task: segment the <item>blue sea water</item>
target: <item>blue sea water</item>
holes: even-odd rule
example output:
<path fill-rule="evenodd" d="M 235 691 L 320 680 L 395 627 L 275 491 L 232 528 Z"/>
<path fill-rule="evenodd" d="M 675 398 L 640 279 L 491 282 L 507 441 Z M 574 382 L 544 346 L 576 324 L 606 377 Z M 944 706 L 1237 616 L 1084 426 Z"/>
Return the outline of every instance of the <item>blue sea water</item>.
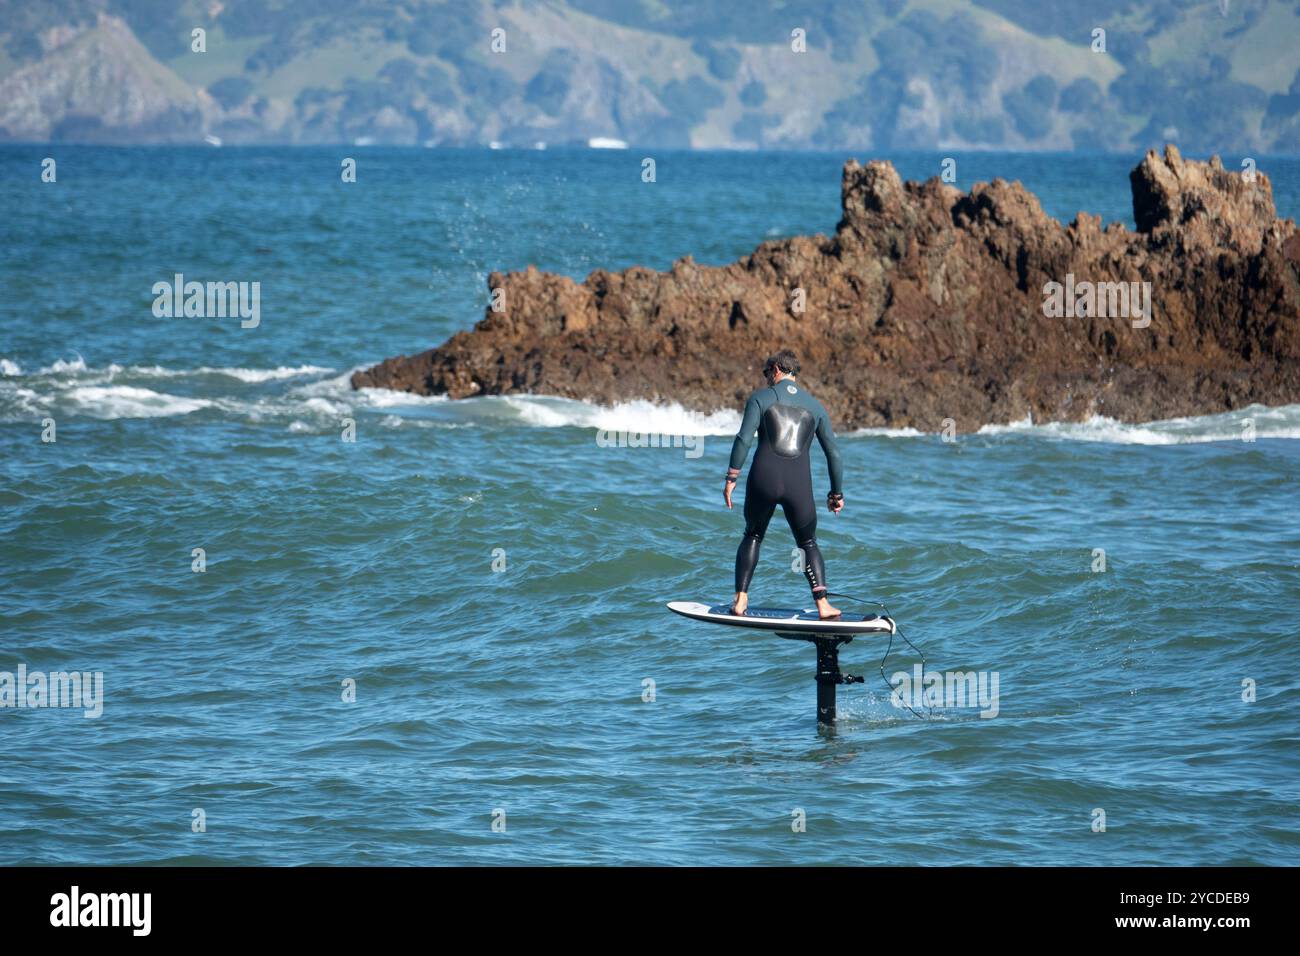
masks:
<path fill-rule="evenodd" d="M 840 723 L 832 735 L 815 727 L 812 649 L 800 643 L 688 622 L 665 611 L 666 600 L 727 598 L 741 516 L 722 507 L 719 480 L 739 414 L 702 415 L 636 401 L 611 409 L 534 396 L 454 402 L 348 390 L 351 369 L 434 345 L 482 316 L 488 272 L 535 266 L 581 278 L 592 269 L 733 261 L 767 238 L 835 229 L 843 155 L 664 153 L 649 185 L 634 152 L 327 149 L 133 149 L 0 146 L 0 672 L 102 672 L 102 715 L 88 720 L 80 708 L 0 708 L 0 863 L 1164 864 L 1294 863 L 1300 843 L 1300 726 L 1295 711 L 1300 600 L 1300 406 L 1139 425 L 1019 423 L 956 439 L 878 430 L 844 437 L 847 510 L 821 519 L 831 587 L 885 603 L 935 671 L 998 674 L 997 716 L 945 705 L 917 717 L 895 706 L 879 669 L 884 641 L 862 637 L 842 650 L 842 665 L 868 682 L 840 688 Z M 981 154 L 958 157 L 958 186 L 998 176 L 1022 181 L 1064 222 L 1081 209 L 1129 223 L 1128 158 Z M 152 287 L 177 273 L 202 281 L 259 281 L 261 320 L 154 317 Z M 787 605 L 807 600 L 778 518 L 754 586 L 754 604 Z M 695 434 L 703 449 L 601 446 L 600 429 Z M 1262 159 L 1284 216 L 1300 210 L 1300 160 Z M 888 155 L 909 179 L 938 173 L 940 154 Z M 910 671 L 917 657 L 896 640 L 884 672 Z M 340 182 L 344 157 L 358 160 L 357 183 Z M 40 182 L 44 157 L 57 160 L 57 183 Z"/>

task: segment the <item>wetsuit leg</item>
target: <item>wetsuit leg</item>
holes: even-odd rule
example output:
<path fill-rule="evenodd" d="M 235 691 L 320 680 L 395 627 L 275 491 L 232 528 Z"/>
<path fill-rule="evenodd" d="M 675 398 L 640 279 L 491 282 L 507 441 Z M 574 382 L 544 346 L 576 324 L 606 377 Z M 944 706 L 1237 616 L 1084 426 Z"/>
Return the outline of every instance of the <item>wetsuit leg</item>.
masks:
<path fill-rule="evenodd" d="M 777 503 L 776 497 L 759 475 L 758 469 L 752 467 L 746 485 L 744 512 L 746 523 L 745 532 L 737 552 L 735 570 L 735 588 L 737 592 L 748 592 L 754 571 L 757 565 L 761 543 Z"/>
<path fill-rule="evenodd" d="M 800 482 L 781 502 L 783 511 L 797 545 L 803 553 L 804 572 L 815 600 L 824 597 L 827 589 L 824 561 L 816 540 L 817 517 L 810 482 Z"/>

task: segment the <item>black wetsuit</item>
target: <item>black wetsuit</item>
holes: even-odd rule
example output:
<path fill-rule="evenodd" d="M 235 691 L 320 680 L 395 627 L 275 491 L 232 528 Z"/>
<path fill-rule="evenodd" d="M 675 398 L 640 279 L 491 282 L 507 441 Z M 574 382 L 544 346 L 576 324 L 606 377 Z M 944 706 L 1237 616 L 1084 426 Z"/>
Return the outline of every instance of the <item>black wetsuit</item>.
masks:
<path fill-rule="evenodd" d="M 780 504 L 798 547 L 804 552 L 804 571 L 816 599 L 822 597 L 826 589 L 824 563 L 815 538 L 817 521 L 810 470 L 810 446 L 815 435 L 827 459 L 832 494 L 841 494 L 842 463 L 826 409 L 791 377 L 752 393 L 746 404 L 741 427 L 732 446 L 730 469 L 739 469 L 744 463 L 756 431 L 760 441 L 747 479 L 744 504 L 745 532 L 736 556 L 735 583 L 737 592 L 747 592 L 758 560 L 760 546 L 776 505 Z"/>

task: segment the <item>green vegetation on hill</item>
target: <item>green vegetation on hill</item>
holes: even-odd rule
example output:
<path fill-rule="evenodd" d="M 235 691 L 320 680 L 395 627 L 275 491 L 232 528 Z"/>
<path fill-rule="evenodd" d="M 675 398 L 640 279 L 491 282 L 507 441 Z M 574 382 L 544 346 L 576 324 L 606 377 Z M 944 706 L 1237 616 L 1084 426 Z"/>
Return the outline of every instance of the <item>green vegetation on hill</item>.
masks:
<path fill-rule="evenodd" d="M 591 0 L 124 0 L 0 0 L 0 138 L 45 139 L 67 134 L 117 141 L 190 136 L 195 128 L 233 141 L 470 144 L 499 140 L 512 145 L 580 142 L 607 135 L 649 146 L 887 147 L 1138 150 L 1170 139 L 1194 153 L 1300 150 L 1300 0 L 1093 0 L 858 0 L 852 3 L 807 0 Z M 125 85 L 145 75 L 156 89 L 176 90 L 170 102 L 146 96 L 152 115 L 127 127 L 94 112 L 84 58 L 67 54 L 76 36 L 112 35 L 94 50 L 126 57 L 131 34 L 153 57 L 152 65 L 110 63 Z M 191 52 L 191 30 L 206 30 L 207 52 Z M 804 31 L 806 53 L 790 49 L 794 30 Z M 505 52 L 491 48 L 492 30 L 504 30 Z M 1090 49 L 1096 29 L 1105 30 L 1105 52 Z M 67 90 L 64 101 L 27 90 Z M 168 117 L 183 117 L 183 127 L 168 131 Z"/>

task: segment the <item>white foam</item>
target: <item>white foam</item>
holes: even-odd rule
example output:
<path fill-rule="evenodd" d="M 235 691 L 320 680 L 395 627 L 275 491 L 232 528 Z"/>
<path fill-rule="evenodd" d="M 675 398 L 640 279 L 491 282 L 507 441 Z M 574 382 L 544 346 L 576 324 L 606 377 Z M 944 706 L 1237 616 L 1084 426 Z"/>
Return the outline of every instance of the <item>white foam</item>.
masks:
<path fill-rule="evenodd" d="M 165 417 L 187 414 L 210 405 L 207 400 L 174 396 L 147 389 L 130 386 L 109 386 L 89 385 L 70 389 L 65 396 L 82 412 L 94 418 L 107 419 Z"/>
<path fill-rule="evenodd" d="M 333 401 L 323 397 L 311 397 L 300 404 L 303 409 L 313 411 L 325 416 L 332 416 L 341 415 L 350 411 L 350 406 L 344 403 Z"/>
<path fill-rule="evenodd" d="M 278 380 L 331 372 L 331 368 L 309 365 L 304 365 L 293 367 L 283 366 L 271 369 L 222 368 L 202 370 L 234 377 L 246 382 L 260 382 Z"/>
<path fill-rule="evenodd" d="M 286 394 L 292 396 L 328 396 L 339 397 L 348 396 L 352 399 L 364 397 L 364 393 L 381 390 L 368 389 L 352 390 L 350 383 L 351 376 L 357 371 L 369 367 L 365 365 L 358 365 L 330 378 L 323 378 L 316 381 L 292 387 Z M 399 395 L 402 393 L 386 392 L 391 395 Z"/>
<path fill-rule="evenodd" d="M 363 388 L 352 393 L 369 407 L 376 408 L 389 408 L 433 404 L 441 404 L 449 401 L 446 395 L 425 396 L 385 389 Z"/>
<path fill-rule="evenodd" d="M 1094 416 L 1085 421 L 1076 423 L 1051 422 L 1035 425 L 1030 417 L 1005 425 L 984 425 L 977 433 L 984 435 L 1025 435 L 1066 440 L 1120 444 L 1149 445 L 1168 445 L 1234 441 L 1241 441 L 1249 432 L 1246 422 L 1253 424 L 1254 438 L 1300 439 L 1300 405 L 1272 407 L 1253 405 L 1244 409 L 1211 415 L 1182 417 L 1143 423 L 1125 423 L 1108 417 Z"/>
<path fill-rule="evenodd" d="M 706 414 L 686 409 L 678 403 L 657 403 L 646 400 L 637 400 L 604 406 L 562 398 L 526 395 L 522 396 L 507 396 L 496 399 L 514 411 L 522 423 L 542 427 L 559 427 L 572 426 L 612 431 L 668 435 L 719 435 L 734 434 L 740 425 L 740 415 L 737 411 L 725 410 Z"/>
<path fill-rule="evenodd" d="M 34 418 L 47 414 L 49 409 L 42 397 L 34 390 L 22 387 L 16 383 L 0 382 L 0 421 L 10 422 L 19 421 L 30 421 Z"/>
<path fill-rule="evenodd" d="M 481 396 L 450 403 L 447 407 L 467 419 L 501 419 L 543 428 L 574 427 L 633 433 L 669 435 L 734 435 L 739 426 L 740 412 L 731 409 L 705 413 L 685 409 L 679 404 L 637 400 L 606 406 L 545 395 Z M 1134 424 L 1096 416 L 1084 422 L 1034 424 L 1030 418 L 1004 425 L 986 425 L 977 432 L 982 435 L 1018 435 L 1053 439 L 1122 444 L 1163 445 L 1241 440 L 1245 419 L 1253 421 L 1256 438 L 1300 438 L 1300 405 L 1273 407 L 1257 405 L 1234 412 Z M 402 407 L 449 403 L 445 395 L 421 396 L 380 389 L 349 390 L 350 373 L 303 387 L 302 391 L 325 389 L 339 398 L 349 395 L 368 407 L 398 410 Z M 932 436 L 913 427 L 892 428 L 880 427 L 855 430 L 843 437 L 927 438 Z"/>
<path fill-rule="evenodd" d="M 225 394 L 211 376 L 221 376 L 237 383 L 256 384 L 332 372 L 329 368 L 312 365 L 284 366 L 268 369 L 205 366 L 192 369 L 174 369 L 153 365 L 90 367 L 79 354 L 73 360 L 60 359 L 30 376 L 22 376 L 17 364 L 7 361 L 0 376 L 0 417 L 4 420 L 28 420 L 35 414 L 62 412 L 102 419 L 164 417 L 188 414 L 202 408 L 213 408 L 236 417 L 252 420 L 309 415 L 332 420 L 351 409 L 340 401 L 350 397 L 346 374 L 329 380 L 313 393 L 304 390 L 321 383 L 311 383 L 281 395 L 262 395 L 249 399 L 233 384 Z M 157 387 L 159 379 L 198 387 L 198 395 L 173 394 Z M 19 382 L 33 387 L 17 387 Z"/>
<path fill-rule="evenodd" d="M 477 396 L 453 402 L 445 394 L 428 396 L 382 389 L 366 388 L 356 391 L 349 389 L 349 372 L 337 378 L 322 381 L 298 390 L 302 395 L 312 392 L 359 403 L 371 408 L 400 412 L 401 407 L 443 406 L 469 418 L 512 421 L 531 426 L 548 428 L 569 427 L 675 435 L 715 435 L 734 434 L 739 425 L 740 413 L 728 410 L 705 414 L 685 409 L 678 403 L 662 404 L 643 399 L 604 406 L 555 396 L 533 395 Z"/>
<path fill-rule="evenodd" d="M 336 370 L 310 364 L 264 368 L 202 366 L 194 369 L 173 369 L 155 365 L 89 367 L 81 354 L 70 360 L 60 359 L 28 376 L 14 360 L 0 359 L 0 417 L 22 419 L 69 405 L 74 412 L 103 419 L 176 416 L 209 407 L 254 421 L 288 420 L 290 429 L 329 427 L 357 408 L 384 412 L 383 427 L 394 428 L 405 422 L 425 427 L 471 427 L 506 422 L 541 428 L 570 427 L 647 435 L 734 436 L 741 420 L 738 408 L 702 413 L 679 405 L 640 399 L 606 406 L 545 395 L 484 396 L 453 402 L 444 395 L 422 396 L 382 389 L 351 389 L 350 378 L 362 365 L 331 375 Z M 1257 439 L 1300 439 L 1300 405 L 1271 407 L 1256 405 L 1232 412 L 1132 424 L 1097 415 L 1083 422 L 1034 423 L 1030 417 L 1014 423 L 983 426 L 976 434 L 1134 445 L 1161 445 L 1237 441 L 1249 436 L 1248 420 Z M 250 385 L 313 376 L 329 376 L 291 385 L 278 394 L 246 393 L 234 386 L 224 395 L 210 376 L 219 376 Z M 210 381 L 195 383 L 204 397 L 176 395 L 149 388 L 150 379 L 181 380 L 204 376 Z M 844 437 L 927 438 L 927 433 L 909 428 L 861 428 Z"/>
<path fill-rule="evenodd" d="M 62 359 L 57 360 L 51 365 L 40 369 L 38 374 L 71 374 L 83 373 L 88 370 L 85 360 L 78 354 L 76 358 L 70 362 Z"/>
<path fill-rule="evenodd" d="M 236 379 L 248 383 L 258 383 L 331 372 L 331 368 L 309 365 L 291 367 L 281 366 L 274 369 L 256 369 L 237 367 L 215 367 L 205 366 L 194 369 L 171 369 L 156 366 L 131 366 L 128 371 L 136 375 L 160 377 L 183 377 L 201 375 L 220 375 Z"/>
<path fill-rule="evenodd" d="M 125 367 L 114 362 L 103 368 L 94 368 L 87 365 L 84 358 L 79 355 L 71 361 L 61 359 L 39 370 L 39 375 L 70 375 L 75 376 L 92 375 L 109 380 L 123 373 L 135 377 L 172 378 L 219 375 L 252 384 L 332 372 L 332 368 L 313 365 L 283 366 L 269 369 L 203 366 L 191 369 L 175 369 L 157 365 L 135 365 Z M 20 376 L 22 370 L 8 359 L 0 359 L 0 374 Z"/>

